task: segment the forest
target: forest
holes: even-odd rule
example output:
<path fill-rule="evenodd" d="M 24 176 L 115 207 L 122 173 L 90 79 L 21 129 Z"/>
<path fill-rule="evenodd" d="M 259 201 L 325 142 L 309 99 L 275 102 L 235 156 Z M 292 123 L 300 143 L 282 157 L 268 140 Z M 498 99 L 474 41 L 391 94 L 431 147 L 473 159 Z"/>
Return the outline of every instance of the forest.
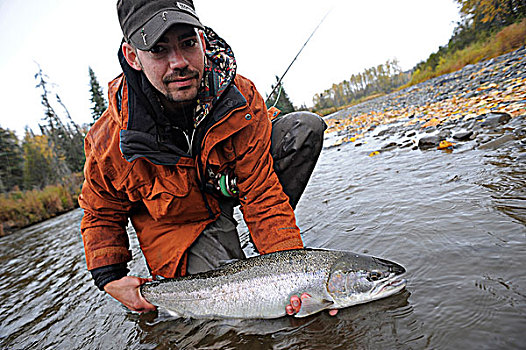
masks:
<path fill-rule="evenodd" d="M 82 171 L 84 162 L 83 140 L 91 125 L 100 117 L 107 106 L 103 91 L 92 69 L 88 66 L 92 107 L 93 122 L 88 125 L 77 125 L 47 75 L 39 68 L 35 75 L 36 87 L 40 91 L 43 113 L 39 130 L 26 129 L 23 138 L 19 139 L 13 131 L 0 127 L 0 235 L 49 218 L 77 207 L 77 198 L 81 188 L 83 179 Z M 365 100 L 416 84 L 431 78 L 458 70 L 467 65 L 511 51 L 526 44 L 526 2 L 522 0 L 457 0 L 462 17 L 447 45 L 441 47 L 425 61 L 418 63 L 411 71 L 402 72 L 396 59 L 389 60 L 384 63 L 350 75 L 348 79 L 334 84 L 313 97 L 313 106 L 310 110 L 321 115 L 329 114 Z M 296 110 L 282 85 L 267 101 L 267 107 L 274 106 L 286 113 Z"/>
<path fill-rule="evenodd" d="M 0 234 L 44 220 L 77 207 L 77 200 L 83 180 L 82 172 L 85 160 L 84 149 L 84 138 L 91 125 L 101 116 L 107 105 L 102 89 L 91 67 L 89 69 L 93 122 L 89 125 L 78 125 L 72 118 L 67 108 L 43 71 L 40 67 L 35 75 L 36 87 L 40 91 L 43 116 L 37 132 L 26 127 L 24 136 L 21 141 L 13 131 L 0 127 L 0 204 Z"/>

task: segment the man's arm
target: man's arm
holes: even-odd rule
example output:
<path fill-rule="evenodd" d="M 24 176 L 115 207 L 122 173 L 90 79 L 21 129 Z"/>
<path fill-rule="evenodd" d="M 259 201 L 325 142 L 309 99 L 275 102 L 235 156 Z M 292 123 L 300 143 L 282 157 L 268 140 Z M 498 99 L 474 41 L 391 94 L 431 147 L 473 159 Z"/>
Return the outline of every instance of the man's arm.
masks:
<path fill-rule="evenodd" d="M 128 220 L 128 213 L 131 208 L 131 204 L 124 195 L 116 190 L 111 183 L 110 176 L 114 170 L 102 167 L 97 160 L 103 158 L 99 155 L 95 156 L 91 149 L 90 138 L 86 137 L 86 152 L 85 180 L 78 204 L 84 209 L 84 215 L 81 224 L 81 229 L 85 250 L 87 264 L 96 285 L 99 289 L 105 291 L 131 310 L 141 312 L 155 310 L 155 306 L 147 302 L 140 294 L 139 286 L 149 280 L 128 275 L 127 263 L 131 258 L 126 227 Z"/>
<path fill-rule="evenodd" d="M 271 136 L 272 126 L 263 100 L 251 82 L 245 79 L 235 78 L 239 88 L 249 103 L 250 118 L 244 117 L 251 123 L 235 136 L 233 140 L 236 153 L 236 161 L 235 172 L 238 178 L 238 186 L 240 193 L 241 210 L 257 249 L 262 254 L 281 250 L 302 248 L 303 244 L 293 210 L 289 203 L 289 199 L 284 192 L 273 167 L 273 161 L 270 151 Z"/>

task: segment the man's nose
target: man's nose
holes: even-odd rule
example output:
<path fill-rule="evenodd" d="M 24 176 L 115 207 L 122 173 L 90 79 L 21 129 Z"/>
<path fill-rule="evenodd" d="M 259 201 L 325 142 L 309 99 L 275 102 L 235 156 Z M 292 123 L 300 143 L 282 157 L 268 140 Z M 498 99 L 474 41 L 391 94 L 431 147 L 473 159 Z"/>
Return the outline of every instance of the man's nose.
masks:
<path fill-rule="evenodd" d="M 169 64 L 171 69 L 180 69 L 184 68 L 188 66 L 188 61 L 187 59 L 181 50 L 180 50 L 176 48 L 172 50 L 171 51 L 169 58 Z"/>

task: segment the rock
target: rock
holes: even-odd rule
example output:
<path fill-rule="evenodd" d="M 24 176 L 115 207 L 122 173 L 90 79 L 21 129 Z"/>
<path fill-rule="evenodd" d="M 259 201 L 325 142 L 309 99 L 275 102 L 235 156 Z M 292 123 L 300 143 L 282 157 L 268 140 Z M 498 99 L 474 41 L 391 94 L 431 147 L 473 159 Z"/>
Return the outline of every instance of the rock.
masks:
<path fill-rule="evenodd" d="M 442 140 L 447 138 L 451 136 L 451 131 L 447 129 L 446 130 L 442 130 L 438 133 L 438 137 Z"/>
<path fill-rule="evenodd" d="M 425 136 L 419 139 L 418 144 L 418 148 L 423 149 L 427 149 L 434 148 L 438 146 L 440 142 L 440 138 L 439 137 L 435 135 L 436 136 Z"/>
<path fill-rule="evenodd" d="M 510 121 L 511 117 L 509 114 L 500 112 L 490 112 L 492 113 L 485 114 L 478 117 L 477 118 L 479 121 L 479 117 L 483 117 L 484 121 L 480 122 L 483 127 L 494 127 L 499 125 L 508 123 Z"/>
<path fill-rule="evenodd" d="M 526 116 L 526 115 L 522 115 L 514 118 L 512 120 L 509 124 L 509 125 L 516 126 L 520 126 L 524 124 L 525 124 L 524 118 L 525 120 Z"/>
<path fill-rule="evenodd" d="M 399 147 L 402 148 L 407 148 L 413 146 L 413 142 L 411 140 L 407 140 Z"/>
<path fill-rule="evenodd" d="M 394 142 L 391 142 L 381 147 L 381 148 L 382 151 L 386 151 L 394 149 L 398 147 L 399 146 L 398 143 Z"/>
<path fill-rule="evenodd" d="M 387 129 L 383 130 L 379 132 L 377 132 L 379 133 L 375 136 L 380 137 L 387 135 L 390 131 L 390 129 Z"/>
<path fill-rule="evenodd" d="M 513 131 L 513 132 L 517 137 L 522 139 L 522 138 L 526 137 L 526 127 L 521 127 L 523 128 L 518 128 Z M 522 140 L 525 141 L 526 141 L 526 140 Z"/>
<path fill-rule="evenodd" d="M 463 132 L 459 132 L 454 134 L 453 137 L 455 140 L 462 141 L 466 141 L 471 140 L 474 133 L 472 132 L 474 131 L 465 131 Z"/>
<path fill-rule="evenodd" d="M 501 136 L 494 140 L 485 143 L 479 146 L 479 149 L 492 149 L 497 148 L 510 141 L 516 139 L 515 135 L 511 134 L 506 134 L 502 136 Z"/>

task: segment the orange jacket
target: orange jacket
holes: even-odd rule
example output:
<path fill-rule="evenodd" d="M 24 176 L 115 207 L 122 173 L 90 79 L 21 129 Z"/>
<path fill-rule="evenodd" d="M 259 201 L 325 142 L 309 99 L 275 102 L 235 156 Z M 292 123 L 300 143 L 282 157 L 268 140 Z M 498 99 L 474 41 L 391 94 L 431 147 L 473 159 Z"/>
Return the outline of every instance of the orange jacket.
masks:
<path fill-rule="evenodd" d="M 88 269 L 130 261 L 131 256 L 126 228 L 129 217 L 136 231 L 142 250 L 153 275 L 168 277 L 185 274 L 185 252 L 207 225 L 218 218 L 220 211 L 216 197 L 202 190 L 202 185 L 206 180 L 206 169 L 221 171 L 228 167 L 234 170 L 237 180 L 241 210 L 256 248 L 263 254 L 280 250 L 301 248 L 303 245 L 293 211 L 273 169 L 273 161 L 269 151 L 270 145 L 271 125 L 264 102 L 252 83 L 244 77 L 236 76 L 232 86 L 207 118 L 208 122 L 200 126 L 202 136 L 195 141 L 199 146 L 196 156 L 178 156 L 169 165 L 161 165 L 149 160 L 147 154 L 128 161 L 123 157 L 121 140 L 128 125 L 128 84 L 122 74 L 109 84 L 110 106 L 89 132 L 85 140 L 86 163 L 85 168 L 85 180 L 79 202 L 84 211 L 81 227 Z"/>

